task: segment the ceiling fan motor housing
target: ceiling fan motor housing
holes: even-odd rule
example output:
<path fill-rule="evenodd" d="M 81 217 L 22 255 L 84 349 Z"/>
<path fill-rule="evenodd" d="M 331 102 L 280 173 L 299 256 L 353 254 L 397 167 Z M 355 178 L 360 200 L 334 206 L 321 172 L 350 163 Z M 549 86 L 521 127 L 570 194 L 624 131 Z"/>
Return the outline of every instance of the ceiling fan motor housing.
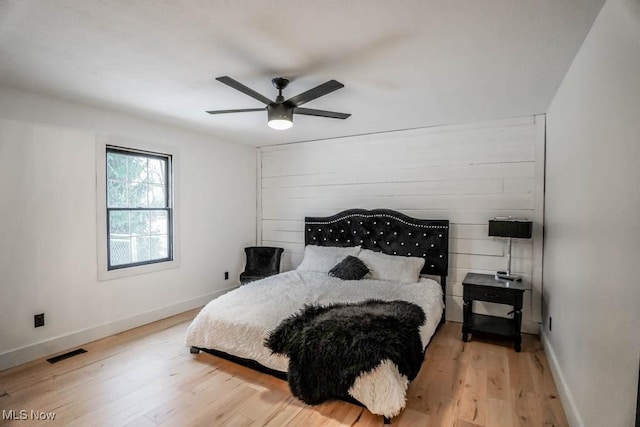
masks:
<path fill-rule="evenodd" d="M 293 107 L 284 103 L 270 103 L 267 108 L 269 121 L 276 120 L 285 120 L 291 122 L 293 121 Z"/>

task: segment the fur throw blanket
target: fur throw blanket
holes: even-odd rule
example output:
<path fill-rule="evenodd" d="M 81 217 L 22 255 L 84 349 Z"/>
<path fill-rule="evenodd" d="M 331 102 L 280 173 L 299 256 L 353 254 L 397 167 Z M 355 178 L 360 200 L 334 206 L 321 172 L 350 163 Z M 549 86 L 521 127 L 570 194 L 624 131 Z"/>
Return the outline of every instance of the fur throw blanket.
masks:
<path fill-rule="evenodd" d="M 418 305 L 404 301 L 384 301 L 371 299 L 360 303 L 336 304 L 325 306 L 307 305 L 298 313 L 282 321 L 278 327 L 272 331 L 265 341 L 265 345 L 275 353 L 289 356 L 288 381 L 293 395 L 308 404 L 317 404 L 331 398 L 344 398 L 349 396 L 347 392 L 359 376 L 370 371 L 386 359 L 397 365 L 399 372 L 411 380 L 417 375 L 424 357 L 419 331 L 420 326 L 425 323 L 425 313 Z"/>

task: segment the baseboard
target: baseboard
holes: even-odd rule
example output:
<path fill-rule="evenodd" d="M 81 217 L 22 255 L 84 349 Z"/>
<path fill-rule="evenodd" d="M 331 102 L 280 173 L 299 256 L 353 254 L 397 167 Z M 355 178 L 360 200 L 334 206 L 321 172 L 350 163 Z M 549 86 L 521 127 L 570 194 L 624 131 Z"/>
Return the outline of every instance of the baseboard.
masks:
<path fill-rule="evenodd" d="M 568 422 L 571 427 L 582 427 L 584 426 L 571 392 L 566 382 L 558 363 L 558 361 L 552 346 L 545 332 L 540 332 L 541 339 L 547 360 L 548 360 L 552 375 L 558 391 Z"/>
<path fill-rule="evenodd" d="M 5 352 L 0 354 L 0 371 L 40 358 L 47 356 L 103 338 L 118 333 L 178 314 L 204 305 L 216 297 L 234 289 L 228 288 L 219 291 L 155 309 L 129 317 L 120 319 L 55 337 L 23 347 Z"/>

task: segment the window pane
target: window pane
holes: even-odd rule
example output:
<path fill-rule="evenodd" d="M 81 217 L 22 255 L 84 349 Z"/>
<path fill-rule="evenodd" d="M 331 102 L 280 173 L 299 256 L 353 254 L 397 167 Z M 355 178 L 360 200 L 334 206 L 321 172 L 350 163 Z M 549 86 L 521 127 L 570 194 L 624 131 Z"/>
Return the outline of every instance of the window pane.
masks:
<path fill-rule="evenodd" d="M 122 154 L 114 153 L 107 153 L 107 179 L 123 180 L 127 179 L 127 156 Z"/>
<path fill-rule="evenodd" d="M 150 253 L 150 238 L 147 236 L 141 236 L 137 237 L 131 237 L 132 244 L 132 248 L 133 262 L 142 262 L 151 260 Z"/>
<path fill-rule="evenodd" d="M 107 207 L 127 207 L 127 190 L 125 185 L 123 181 L 113 180 L 109 180 L 107 186 Z"/>
<path fill-rule="evenodd" d="M 150 233 L 153 235 L 164 234 L 168 234 L 168 216 L 166 211 L 154 211 L 150 213 Z"/>
<path fill-rule="evenodd" d="M 149 235 L 150 231 L 150 217 L 149 212 L 143 211 L 145 212 L 131 212 L 130 214 L 131 222 L 130 227 L 132 235 Z"/>
<path fill-rule="evenodd" d="M 157 236 L 152 236 L 150 239 L 150 255 L 151 259 L 160 259 L 168 257 L 168 237 L 165 235 L 159 235 Z"/>
<path fill-rule="evenodd" d="M 110 235 L 110 259 L 111 265 L 116 266 L 131 263 L 131 241 L 129 236 Z"/>
<path fill-rule="evenodd" d="M 147 178 L 147 158 L 139 156 L 128 156 L 128 180 L 132 182 L 145 182 Z"/>
<path fill-rule="evenodd" d="M 134 208 L 139 207 L 148 207 L 147 195 L 148 191 L 148 185 L 144 183 L 129 183 L 128 188 L 128 207 Z"/>
<path fill-rule="evenodd" d="M 165 184 L 166 168 L 166 160 L 151 158 L 148 161 L 148 182 L 155 184 Z"/>
<path fill-rule="evenodd" d="M 149 188 L 148 198 L 149 202 L 149 207 L 167 207 L 165 194 L 165 190 L 164 186 L 160 185 L 155 185 L 151 184 L 148 188 Z"/>
<path fill-rule="evenodd" d="M 128 238 L 130 233 L 130 227 L 129 212 L 125 211 L 111 211 L 109 214 L 109 223 L 110 229 L 109 231 L 111 236 L 118 235 L 123 235 Z"/>

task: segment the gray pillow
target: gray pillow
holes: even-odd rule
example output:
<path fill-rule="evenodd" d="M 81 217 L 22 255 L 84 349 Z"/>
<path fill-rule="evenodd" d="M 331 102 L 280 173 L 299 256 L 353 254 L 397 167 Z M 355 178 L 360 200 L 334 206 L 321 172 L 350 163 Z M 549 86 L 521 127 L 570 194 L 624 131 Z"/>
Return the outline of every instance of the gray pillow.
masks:
<path fill-rule="evenodd" d="M 369 271 L 369 269 L 363 261 L 356 257 L 349 255 L 331 269 L 328 273 L 331 276 L 339 278 L 343 280 L 359 280 L 366 276 Z"/>
<path fill-rule="evenodd" d="M 306 245 L 304 253 L 304 257 L 301 263 L 296 269 L 298 271 L 312 271 L 326 273 L 341 260 L 348 255 L 357 256 L 361 250 L 361 246 L 345 247 Z"/>

